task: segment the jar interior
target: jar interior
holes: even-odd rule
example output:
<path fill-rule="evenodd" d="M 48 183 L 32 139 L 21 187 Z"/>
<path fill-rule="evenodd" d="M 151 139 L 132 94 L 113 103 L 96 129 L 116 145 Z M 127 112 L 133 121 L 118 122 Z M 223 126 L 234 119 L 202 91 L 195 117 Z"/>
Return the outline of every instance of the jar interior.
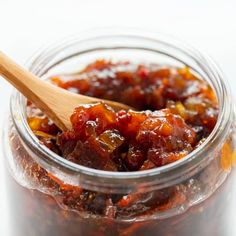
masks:
<path fill-rule="evenodd" d="M 197 52 L 193 51 L 191 48 L 178 46 L 162 40 L 153 40 L 148 38 L 133 36 L 118 36 L 97 37 L 92 39 L 74 40 L 65 44 L 61 44 L 50 49 L 47 49 L 38 56 L 33 59 L 28 66 L 31 71 L 42 78 L 45 79 L 52 75 L 64 73 L 73 73 L 78 71 L 91 62 L 97 59 L 105 59 L 115 61 L 123 61 L 128 60 L 135 63 L 157 63 L 179 67 L 188 66 L 196 75 L 209 83 L 215 91 L 219 101 L 220 107 L 220 115 L 216 126 L 212 133 L 208 138 L 205 144 L 202 145 L 201 149 L 206 148 L 209 142 L 216 138 L 218 127 L 228 120 L 222 120 L 222 116 L 225 115 L 223 110 L 224 108 L 223 103 L 227 103 L 227 99 L 222 100 L 222 93 L 223 89 L 220 85 L 221 81 L 216 79 L 217 74 L 212 68 L 208 66 L 208 61 Z M 186 169 L 182 164 L 198 164 L 197 155 L 198 151 L 197 149 L 181 160 L 166 166 L 142 173 L 112 173 L 101 171 L 95 171 L 88 168 L 79 167 L 82 172 L 86 173 L 86 181 L 89 173 L 91 177 L 87 183 L 91 184 L 91 182 L 98 173 L 103 178 L 97 180 L 105 186 L 108 182 L 110 186 L 116 183 L 114 179 L 118 177 L 117 181 L 119 187 L 126 191 L 137 187 L 134 181 L 147 183 L 148 179 L 152 181 L 148 184 L 153 186 L 153 177 L 157 174 L 164 173 L 165 177 L 169 176 L 170 170 L 174 173 L 173 177 L 177 182 L 186 176 L 184 175 L 177 181 L 176 176 L 181 174 L 181 171 L 176 169 L 179 165 L 183 166 L 181 170 Z M 20 100 L 20 105 L 24 112 L 22 116 L 27 127 L 25 111 L 26 100 L 21 95 Z M 73 173 L 77 171 L 77 166 L 67 163 L 66 168 L 73 168 Z M 28 127 L 23 129 L 30 133 L 28 138 L 34 136 Z M 123 184 L 120 179 L 130 185 L 124 188 Z M 53 157 L 54 154 L 49 151 L 45 153 Z M 204 150 L 201 150 L 201 155 L 204 155 Z M 210 150 L 208 146 L 209 150 L 205 150 L 205 155 Z M 162 183 L 166 185 L 167 179 Z M 16 112 L 13 105 L 13 113 Z M 112 178 L 113 184 L 109 183 Z M 146 179 L 141 180 L 145 175 Z M 189 162 L 194 159 L 195 162 Z M 53 168 L 48 165 L 48 168 Z M 175 174 L 173 171 L 175 168 Z M 160 175 L 160 180 L 162 179 Z"/>

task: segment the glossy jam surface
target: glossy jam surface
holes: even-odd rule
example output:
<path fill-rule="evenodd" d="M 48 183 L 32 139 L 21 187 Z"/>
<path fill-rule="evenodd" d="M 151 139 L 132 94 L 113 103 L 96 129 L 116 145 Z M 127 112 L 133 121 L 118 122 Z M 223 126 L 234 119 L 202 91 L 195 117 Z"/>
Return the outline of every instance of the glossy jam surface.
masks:
<path fill-rule="evenodd" d="M 72 130 L 62 132 L 32 105 L 28 106 L 29 125 L 42 142 L 52 150 L 67 159 L 78 164 L 97 169 L 112 171 L 133 171 L 150 169 L 171 163 L 184 157 L 204 141 L 214 127 L 217 119 L 218 109 L 215 95 L 209 84 L 193 75 L 188 67 L 178 68 L 153 64 L 135 64 L 128 62 L 114 62 L 99 60 L 90 64 L 80 72 L 55 76 L 50 78 L 54 84 L 70 91 L 87 95 L 116 101 L 130 105 L 137 110 L 115 112 L 112 108 L 102 103 L 84 106 L 78 106 L 71 117 Z"/>

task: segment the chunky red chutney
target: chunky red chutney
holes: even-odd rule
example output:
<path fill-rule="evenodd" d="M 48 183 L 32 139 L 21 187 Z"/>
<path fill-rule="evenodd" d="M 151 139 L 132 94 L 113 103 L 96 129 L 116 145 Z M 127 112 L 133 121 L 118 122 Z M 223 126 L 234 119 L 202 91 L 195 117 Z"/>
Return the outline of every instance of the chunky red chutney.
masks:
<path fill-rule="evenodd" d="M 137 110 L 121 111 L 116 112 L 110 107 L 102 103 L 78 107 L 71 116 L 72 130 L 62 132 L 49 120 L 42 114 L 36 114 L 33 105 L 29 106 L 29 125 L 44 144 L 55 152 L 67 159 L 78 164 L 97 169 L 112 171 L 133 171 L 150 169 L 171 163 L 184 157 L 202 143 L 215 126 L 218 113 L 217 101 L 214 93 L 209 84 L 198 78 L 187 68 L 178 68 L 153 64 L 135 64 L 128 62 L 114 62 L 99 60 L 90 64 L 80 72 L 73 74 L 61 75 L 50 78 L 52 82 L 61 87 L 73 92 L 116 101 L 127 104 Z"/>

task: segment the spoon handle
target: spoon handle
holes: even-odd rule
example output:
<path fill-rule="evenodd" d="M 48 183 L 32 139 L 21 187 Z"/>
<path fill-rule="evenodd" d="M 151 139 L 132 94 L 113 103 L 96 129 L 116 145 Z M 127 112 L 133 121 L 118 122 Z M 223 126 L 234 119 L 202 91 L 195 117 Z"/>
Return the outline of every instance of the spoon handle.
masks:
<path fill-rule="evenodd" d="M 59 117 L 58 118 L 56 112 L 60 112 L 58 106 L 58 100 L 60 97 L 60 108 L 63 109 L 63 105 L 65 108 L 67 104 L 63 104 L 63 100 L 62 97 L 66 96 L 69 92 L 59 88 L 45 81 L 39 79 L 39 78 L 16 63 L 6 55 L 0 51 L 0 75 L 4 78 L 9 82 L 28 99 L 31 101 L 55 122 L 60 128 L 64 130 L 68 128 Z M 68 121 L 68 126 L 70 126 L 69 119 L 68 120 L 69 114 L 66 118 Z M 77 106 L 79 103 L 77 101 Z"/>

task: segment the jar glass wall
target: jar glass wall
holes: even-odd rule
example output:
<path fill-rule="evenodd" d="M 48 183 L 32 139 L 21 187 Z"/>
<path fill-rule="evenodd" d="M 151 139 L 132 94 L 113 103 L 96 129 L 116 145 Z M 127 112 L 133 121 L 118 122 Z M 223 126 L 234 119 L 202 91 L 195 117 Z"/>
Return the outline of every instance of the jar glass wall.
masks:
<path fill-rule="evenodd" d="M 28 68 L 37 75 L 45 79 L 52 75 L 79 70 L 94 60 L 102 58 L 117 61 L 122 60 L 136 62 L 158 63 L 176 66 L 188 65 L 191 71 L 209 83 L 216 93 L 219 104 L 219 115 L 217 123 L 213 131 L 203 144 L 184 158 L 169 165 L 154 169 L 138 172 L 112 172 L 90 169 L 65 160 L 48 149 L 38 141 L 28 126 L 26 118 L 26 99 L 15 91 L 11 99 L 11 110 L 9 122 L 4 134 L 5 162 L 8 169 L 7 180 L 8 193 L 11 212 L 11 227 L 12 235 L 51 235 L 63 236 L 86 235 L 168 235 L 218 235 L 231 236 L 235 233 L 233 211 L 236 199 L 234 187 L 235 183 L 234 163 L 236 158 L 235 147 L 234 116 L 232 97 L 217 66 L 213 63 L 211 59 L 188 46 L 167 37 L 155 34 L 129 30 L 114 31 L 110 30 L 103 30 L 85 33 L 78 37 L 63 41 L 38 53 L 28 64 Z M 128 201 L 117 203 L 121 196 Z"/>

